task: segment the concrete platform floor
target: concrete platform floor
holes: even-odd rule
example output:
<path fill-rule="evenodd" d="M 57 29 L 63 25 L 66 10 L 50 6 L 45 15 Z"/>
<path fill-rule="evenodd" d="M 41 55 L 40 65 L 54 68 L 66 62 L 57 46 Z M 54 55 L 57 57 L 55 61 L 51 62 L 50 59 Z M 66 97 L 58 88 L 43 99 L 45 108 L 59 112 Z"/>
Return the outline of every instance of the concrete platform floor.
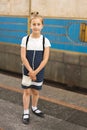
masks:
<path fill-rule="evenodd" d="M 40 98 L 38 107 L 45 113 L 45 118 L 41 118 L 34 115 L 31 111 L 31 108 L 30 111 L 30 123 L 29 125 L 25 125 L 22 123 L 21 116 L 23 112 L 22 103 L 22 95 L 21 82 L 21 78 L 16 77 L 6 74 L 0 73 L 0 130 L 43 130 L 87 130 L 87 95 L 82 94 L 65 90 L 58 87 L 56 88 L 50 85 L 50 86 L 45 84 L 44 83 L 43 88 L 40 93 Z"/>

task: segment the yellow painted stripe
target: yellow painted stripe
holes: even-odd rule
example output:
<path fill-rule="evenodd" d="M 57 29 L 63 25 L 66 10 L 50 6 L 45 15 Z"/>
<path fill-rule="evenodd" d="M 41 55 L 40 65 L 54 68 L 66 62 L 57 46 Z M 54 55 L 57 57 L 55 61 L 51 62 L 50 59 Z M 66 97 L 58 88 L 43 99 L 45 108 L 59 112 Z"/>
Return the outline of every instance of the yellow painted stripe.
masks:
<path fill-rule="evenodd" d="M 0 88 L 3 88 L 8 90 L 13 91 L 20 93 L 23 93 L 23 90 L 16 88 L 12 86 L 11 87 L 9 86 L 5 86 L 7 85 L 0 84 Z"/>
<path fill-rule="evenodd" d="M 40 96 L 40 99 L 53 103 L 60 105 L 62 105 L 66 107 L 72 108 L 83 112 L 87 112 L 87 108 L 75 105 L 76 104 L 70 104 L 72 103 L 65 102 L 61 100 L 57 100 L 52 98 L 49 98 L 44 96 Z M 14 91 L 19 93 L 23 93 L 23 90 L 16 88 L 11 86 L 11 87 L 3 85 L 4 84 L 0 84 L 0 88 L 9 89 L 7 90 Z"/>
<path fill-rule="evenodd" d="M 82 106 L 77 106 L 77 105 L 66 102 L 65 102 L 61 100 L 57 100 L 50 98 L 42 96 L 40 96 L 41 99 L 54 103 L 59 105 L 63 105 L 63 106 L 75 109 L 80 111 L 87 112 L 87 108 L 81 107 Z"/>
<path fill-rule="evenodd" d="M 5 130 L 2 128 L 0 128 L 0 130 Z"/>

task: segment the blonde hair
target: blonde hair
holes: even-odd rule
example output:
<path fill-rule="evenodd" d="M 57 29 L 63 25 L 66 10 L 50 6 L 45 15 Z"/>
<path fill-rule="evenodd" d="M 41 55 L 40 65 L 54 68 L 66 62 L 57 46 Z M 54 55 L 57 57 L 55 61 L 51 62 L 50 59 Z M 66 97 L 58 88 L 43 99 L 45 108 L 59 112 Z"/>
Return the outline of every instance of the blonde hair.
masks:
<path fill-rule="evenodd" d="M 42 23 L 43 24 L 44 24 L 43 19 L 43 18 L 40 14 L 39 16 L 39 12 L 31 12 L 30 20 L 30 24 L 32 20 L 36 18 L 40 18 Z"/>

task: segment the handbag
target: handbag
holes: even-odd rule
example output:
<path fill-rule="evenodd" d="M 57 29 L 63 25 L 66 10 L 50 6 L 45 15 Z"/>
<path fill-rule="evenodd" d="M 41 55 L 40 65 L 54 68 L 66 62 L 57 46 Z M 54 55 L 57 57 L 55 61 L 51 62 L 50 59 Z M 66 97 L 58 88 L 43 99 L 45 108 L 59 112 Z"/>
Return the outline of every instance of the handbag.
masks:
<path fill-rule="evenodd" d="M 32 83 L 32 81 L 30 77 L 23 74 L 22 81 L 22 85 L 26 86 L 30 86 Z"/>

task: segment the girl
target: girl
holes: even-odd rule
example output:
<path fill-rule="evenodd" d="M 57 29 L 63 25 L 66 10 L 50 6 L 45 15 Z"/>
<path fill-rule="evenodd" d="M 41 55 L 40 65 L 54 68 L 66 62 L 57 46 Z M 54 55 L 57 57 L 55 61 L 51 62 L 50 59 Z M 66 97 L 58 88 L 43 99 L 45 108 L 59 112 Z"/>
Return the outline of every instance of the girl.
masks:
<path fill-rule="evenodd" d="M 22 118 L 22 120 L 24 124 L 28 124 L 29 122 L 30 117 L 29 108 L 30 100 L 30 96 L 32 96 L 32 106 L 31 108 L 33 113 L 37 115 L 38 116 L 43 117 L 44 115 L 44 113 L 40 110 L 37 107 L 39 96 L 39 90 L 41 90 L 43 82 L 44 72 L 44 68 L 47 63 L 49 56 L 49 49 L 51 45 L 50 46 L 50 42 L 46 37 L 44 40 L 44 48 L 43 45 L 43 34 L 42 36 L 41 31 L 43 28 L 43 20 L 42 16 L 40 16 L 38 12 L 35 12 L 31 14 L 30 25 L 32 31 L 30 35 L 26 46 L 27 35 L 22 38 L 21 49 L 21 59 L 24 66 L 24 75 L 26 75 L 30 77 L 32 81 L 31 85 L 30 86 L 22 85 L 23 91 L 23 102 L 24 112 Z"/>

